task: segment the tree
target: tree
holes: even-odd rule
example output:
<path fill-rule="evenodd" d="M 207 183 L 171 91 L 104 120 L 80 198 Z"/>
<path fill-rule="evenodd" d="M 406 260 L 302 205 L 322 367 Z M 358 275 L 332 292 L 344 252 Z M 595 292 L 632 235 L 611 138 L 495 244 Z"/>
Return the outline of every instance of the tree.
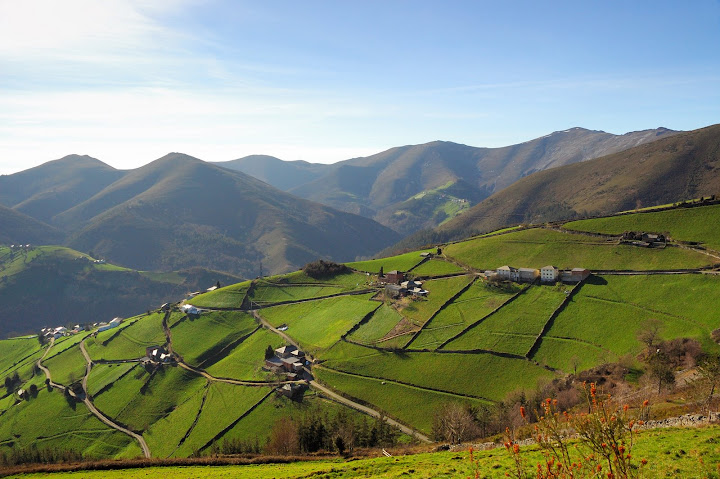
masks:
<path fill-rule="evenodd" d="M 658 350 L 655 354 L 651 354 L 646 360 L 649 367 L 649 374 L 651 378 L 657 381 L 658 387 L 658 394 L 660 394 L 663 386 L 670 387 L 674 386 L 675 382 L 675 378 L 672 363 L 669 357 L 662 351 Z"/>
<path fill-rule="evenodd" d="M 296 424 L 287 416 L 276 421 L 271 431 L 269 441 L 265 449 L 267 453 L 286 455 L 297 454 L 299 450 L 298 432 Z"/>
<path fill-rule="evenodd" d="M 221 284 L 220 281 L 217 281 L 216 286 L 217 288 L 221 288 Z"/>
<path fill-rule="evenodd" d="M 467 408 L 457 403 L 448 403 L 441 407 L 435 414 L 432 427 L 433 437 L 437 440 L 444 440 L 454 444 L 473 438 L 477 435 L 477 427 L 473 416 Z"/>
<path fill-rule="evenodd" d="M 655 318 L 649 319 L 643 323 L 642 329 L 637 336 L 639 341 L 645 344 L 648 350 L 652 350 L 656 348 L 662 326 L 662 322 Z"/>
<path fill-rule="evenodd" d="M 267 360 L 271 358 L 275 355 L 274 350 L 271 345 L 268 345 L 265 351 L 265 356 L 264 354 L 265 360 Z"/>
<path fill-rule="evenodd" d="M 697 369 L 697 379 L 694 381 L 696 386 L 699 386 L 701 390 L 705 390 L 707 395 L 704 401 L 706 409 L 709 411 L 711 407 L 711 403 L 716 391 L 717 387 L 720 386 L 720 354 L 715 353 L 705 356 L 699 363 Z"/>
<path fill-rule="evenodd" d="M 334 444 L 336 449 L 341 456 L 345 451 L 345 444 L 342 437 L 338 435 L 335 439 Z"/>
<path fill-rule="evenodd" d="M 383 277 L 384 276 L 384 272 L 382 264 L 379 269 L 378 275 L 379 277 Z"/>

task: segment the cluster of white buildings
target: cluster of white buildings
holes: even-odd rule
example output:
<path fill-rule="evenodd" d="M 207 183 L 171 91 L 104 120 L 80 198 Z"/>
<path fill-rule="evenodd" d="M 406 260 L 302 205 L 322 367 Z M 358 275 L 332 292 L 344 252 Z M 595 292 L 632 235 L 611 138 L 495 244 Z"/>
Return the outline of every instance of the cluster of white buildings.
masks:
<path fill-rule="evenodd" d="M 486 278 L 495 278 L 508 281 L 532 283 L 539 279 L 542 283 L 553 284 L 559 281 L 566 283 L 577 283 L 585 279 L 590 275 L 590 271 L 584 268 L 574 268 L 570 270 L 561 270 L 555 266 L 549 265 L 539 269 L 529 268 L 517 268 L 506 265 L 493 270 L 485 271 Z"/>
<path fill-rule="evenodd" d="M 84 327 L 78 324 L 74 326 L 71 330 L 63 326 L 56 327 L 54 328 L 50 327 L 42 328 L 40 331 L 40 335 L 48 339 L 52 338 L 56 339 L 63 336 L 67 336 L 79 333 L 79 332 L 84 331 Z"/>
<path fill-rule="evenodd" d="M 104 322 L 98 323 L 93 324 L 93 326 L 97 326 L 97 332 L 100 332 L 114 328 L 120 325 L 123 320 L 123 318 L 117 317 L 108 322 Z"/>

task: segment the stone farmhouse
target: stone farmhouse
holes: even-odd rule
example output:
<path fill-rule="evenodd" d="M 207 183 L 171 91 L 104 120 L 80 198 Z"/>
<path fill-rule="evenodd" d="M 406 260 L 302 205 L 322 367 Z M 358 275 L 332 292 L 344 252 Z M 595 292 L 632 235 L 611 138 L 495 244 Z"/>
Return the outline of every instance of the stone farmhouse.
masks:
<path fill-rule="evenodd" d="M 305 358 L 305 353 L 294 346 L 288 345 L 276 349 L 273 357 L 265 360 L 265 367 L 272 371 L 285 371 L 289 373 L 301 373 L 307 362 Z"/>

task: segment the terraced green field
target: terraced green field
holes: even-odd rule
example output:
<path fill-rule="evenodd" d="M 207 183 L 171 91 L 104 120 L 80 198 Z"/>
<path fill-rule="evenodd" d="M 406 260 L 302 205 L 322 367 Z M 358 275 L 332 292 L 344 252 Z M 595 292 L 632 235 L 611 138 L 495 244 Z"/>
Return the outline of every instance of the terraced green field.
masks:
<path fill-rule="evenodd" d="M 412 320 L 418 325 L 422 325 L 448 301 L 465 287 L 469 285 L 475 278 L 470 275 L 431 280 L 429 280 L 423 283 L 423 289 L 430 291 L 427 297 L 414 300 L 407 302 L 407 306 L 403 307 L 400 312 L 404 316 Z"/>
<path fill-rule="evenodd" d="M 326 299 L 321 302 L 311 301 L 294 304 L 277 306 L 260 310 L 260 315 L 275 327 L 285 324 L 289 327 L 286 333 L 298 341 L 304 349 L 314 355 L 321 354 L 322 350 L 328 348 L 365 316 L 379 306 L 377 302 L 369 301 L 370 294 L 355 296 L 349 296 Z"/>
<path fill-rule="evenodd" d="M 412 274 L 418 277 L 431 277 L 465 272 L 464 269 L 450 262 L 438 259 L 430 259 L 412 270 Z"/>
<path fill-rule="evenodd" d="M 526 360 L 501 357 L 489 354 L 410 353 L 397 353 L 383 352 L 345 343 L 333 349 L 333 356 L 322 365 L 343 372 L 382 379 L 389 379 L 415 386 L 463 395 L 468 395 L 479 399 L 499 400 L 512 391 L 524 388 L 533 389 L 538 380 L 553 377 L 550 372 Z M 466 378 L 469 371 L 471 375 L 472 380 L 459 380 L 460 377 Z"/>
<path fill-rule="evenodd" d="M 110 330 L 100 333 L 97 338 L 89 337 L 86 341 L 86 348 L 90 357 L 94 359 L 115 360 L 139 358 L 145 356 L 146 347 L 165 344 L 165 336 L 162 327 L 163 313 L 156 312 L 146 316 L 145 315 L 129 320 L 127 325 L 121 324 L 122 330 Z"/>
<path fill-rule="evenodd" d="M 210 374 L 217 377 L 232 378 L 246 380 L 264 380 L 268 379 L 269 374 L 261 369 L 264 364 L 264 353 L 268 345 L 275 349 L 283 345 L 284 341 L 277 335 L 265 329 L 259 329 L 231 350 L 219 361 L 213 364 L 206 369 Z"/>
<path fill-rule="evenodd" d="M 434 252 L 434 249 L 428 249 L 385 258 L 363 261 L 346 263 L 348 267 L 355 269 L 355 270 L 377 274 L 382 266 L 384 273 L 394 270 L 406 272 L 421 262 L 424 258 L 419 255 L 423 252 Z"/>
<path fill-rule="evenodd" d="M 250 314 L 242 312 L 226 311 L 219 312 L 203 312 L 201 316 L 194 318 L 187 317 L 178 319 L 172 323 L 171 330 L 173 349 L 176 353 L 180 354 L 187 363 L 199 367 L 206 367 L 223 358 L 230 350 L 235 342 L 240 340 L 258 327 L 255 320 Z"/>
<path fill-rule="evenodd" d="M 535 357 L 564 370 L 570 370 L 569 360 L 574 356 L 589 359 L 583 354 L 590 354 L 590 361 L 597 362 L 601 359 L 611 362 L 626 354 L 640 352 L 642 346 L 636 337 L 649 320 L 656 319 L 662 322 L 661 336 L 666 339 L 685 337 L 697 339 L 708 350 L 717 350 L 718 346 L 710 339 L 710 333 L 719 326 L 715 312 L 720 304 L 720 298 L 716 293 L 720 284 L 720 278 L 712 275 L 636 276 L 614 276 L 606 275 L 584 284 L 572 300 L 556 319 L 547 334 L 548 338 L 568 338 L 576 341 L 562 343 L 566 346 L 561 354 L 551 350 L 547 343 Z M 704 298 L 700 302 L 692 298 Z"/>
<path fill-rule="evenodd" d="M 540 268 L 551 264 L 563 269 L 581 267 L 593 270 L 654 270 L 696 268 L 706 266 L 712 263 L 712 259 L 703 254 L 678 248 L 650 249 L 611 243 L 602 238 L 560 232 L 537 228 L 490 237 L 479 238 L 446 246 L 444 250 L 446 255 L 464 264 L 481 270 L 492 269 L 508 264 L 512 266 Z"/>
<path fill-rule="evenodd" d="M 720 205 L 712 205 L 689 208 L 682 208 L 666 211 L 631 214 L 619 216 L 575 221 L 567 223 L 562 227 L 570 230 L 594 232 L 619 235 L 626 231 L 633 231 L 667 233 L 673 240 L 699 242 L 715 250 L 720 249 L 720 222 L 716 221 L 720 214 Z"/>
<path fill-rule="evenodd" d="M 65 385 L 69 385 L 80 379 L 84 376 L 86 367 L 86 362 L 79 347 L 70 347 L 60 353 L 45 359 L 42 364 L 50 370 L 54 382 Z"/>
<path fill-rule="evenodd" d="M 448 402 L 476 405 L 488 405 L 487 401 L 444 393 L 437 392 L 402 384 L 387 380 L 360 377 L 324 368 L 318 368 L 314 372 L 321 381 L 332 385 L 334 389 L 343 394 L 366 403 L 375 405 L 382 411 L 406 424 L 411 424 L 422 432 L 429 435 L 432 431 L 432 423 L 435 412 Z"/>
<path fill-rule="evenodd" d="M 23 363 L 36 356 L 41 350 L 41 346 L 36 337 L 29 338 L 13 339 L 0 340 L 0 376 L 3 377 Z"/>
<path fill-rule="evenodd" d="M 213 291 L 204 293 L 196 296 L 186 301 L 188 303 L 200 307 L 229 308 L 239 308 L 242 304 L 251 283 L 250 281 L 243 282 L 217 289 Z"/>
<path fill-rule="evenodd" d="M 531 286 L 514 300 L 487 317 L 456 339 L 445 345 L 443 349 L 450 350 L 467 350 L 482 349 L 518 355 L 522 356 L 526 354 L 554 310 L 562 303 L 566 296 L 563 289 L 549 286 Z"/>
<path fill-rule="evenodd" d="M 459 297 L 445 308 L 426 325 L 417 337 L 408 347 L 415 349 L 432 349 L 436 348 L 468 327 L 502 305 L 519 291 L 520 287 L 514 286 L 503 288 L 493 287 L 481 281 L 477 281 Z"/>
<path fill-rule="evenodd" d="M 373 315 L 370 320 L 362 325 L 348 337 L 354 341 L 367 344 L 374 343 L 386 336 L 398 323 L 402 318 L 396 310 L 384 303 Z"/>

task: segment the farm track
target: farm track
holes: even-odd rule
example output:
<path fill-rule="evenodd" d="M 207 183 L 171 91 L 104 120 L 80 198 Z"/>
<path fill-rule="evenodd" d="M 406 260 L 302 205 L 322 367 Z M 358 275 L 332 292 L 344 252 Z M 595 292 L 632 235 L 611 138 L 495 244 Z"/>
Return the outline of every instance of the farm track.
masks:
<path fill-rule="evenodd" d="M 36 363 L 38 367 L 44 374 L 49 382 L 48 384 L 52 387 L 63 391 L 66 389 L 63 385 L 56 383 L 52 381 L 51 373 L 49 369 L 42 365 L 42 362 L 52 348 L 56 338 L 52 338 L 48 347 L 43 355 Z"/>
<path fill-rule="evenodd" d="M 396 427 L 409 436 L 417 438 L 427 443 L 433 443 L 428 437 L 418 431 L 408 427 L 401 423 L 373 409 L 358 403 L 336 393 L 314 380 L 310 380 L 309 384 L 332 400 L 370 416 L 384 420 L 388 424 Z"/>
<path fill-rule="evenodd" d="M 81 399 L 85 405 L 98 419 L 107 425 L 137 440 L 140 445 L 144 455 L 147 459 L 151 457 L 150 449 L 142 436 L 116 423 L 106 416 L 94 406 L 87 392 L 87 381 L 92 368 L 92 360 L 87 352 L 85 348 L 85 338 L 80 343 L 80 349 L 86 361 L 86 371 L 82 381 L 82 386 L 84 393 L 84 398 Z"/>
<path fill-rule="evenodd" d="M 330 398 L 346 406 L 376 418 L 380 418 L 389 424 L 397 427 L 406 434 L 417 437 L 426 442 L 431 442 L 427 436 L 396 421 L 382 414 L 378 411 L 363 405 L 337 394 L 315 380 L 309 370 L 305 369 L 306 373 L 313 379 L 308 380 L 308 384 L 318 390 L 325 394 Z M 251 312 L 255 318 L 259 320 L 263 326 L 267 327 L 272 332 L 280 336 L 287 342 L 300 349 L 299 344 L 287 335 L 273 327 L 263 318 L 259 314 L 257 310 L 252 310 Z M 312 356 L 307 355 L 312 360 Z"/>

